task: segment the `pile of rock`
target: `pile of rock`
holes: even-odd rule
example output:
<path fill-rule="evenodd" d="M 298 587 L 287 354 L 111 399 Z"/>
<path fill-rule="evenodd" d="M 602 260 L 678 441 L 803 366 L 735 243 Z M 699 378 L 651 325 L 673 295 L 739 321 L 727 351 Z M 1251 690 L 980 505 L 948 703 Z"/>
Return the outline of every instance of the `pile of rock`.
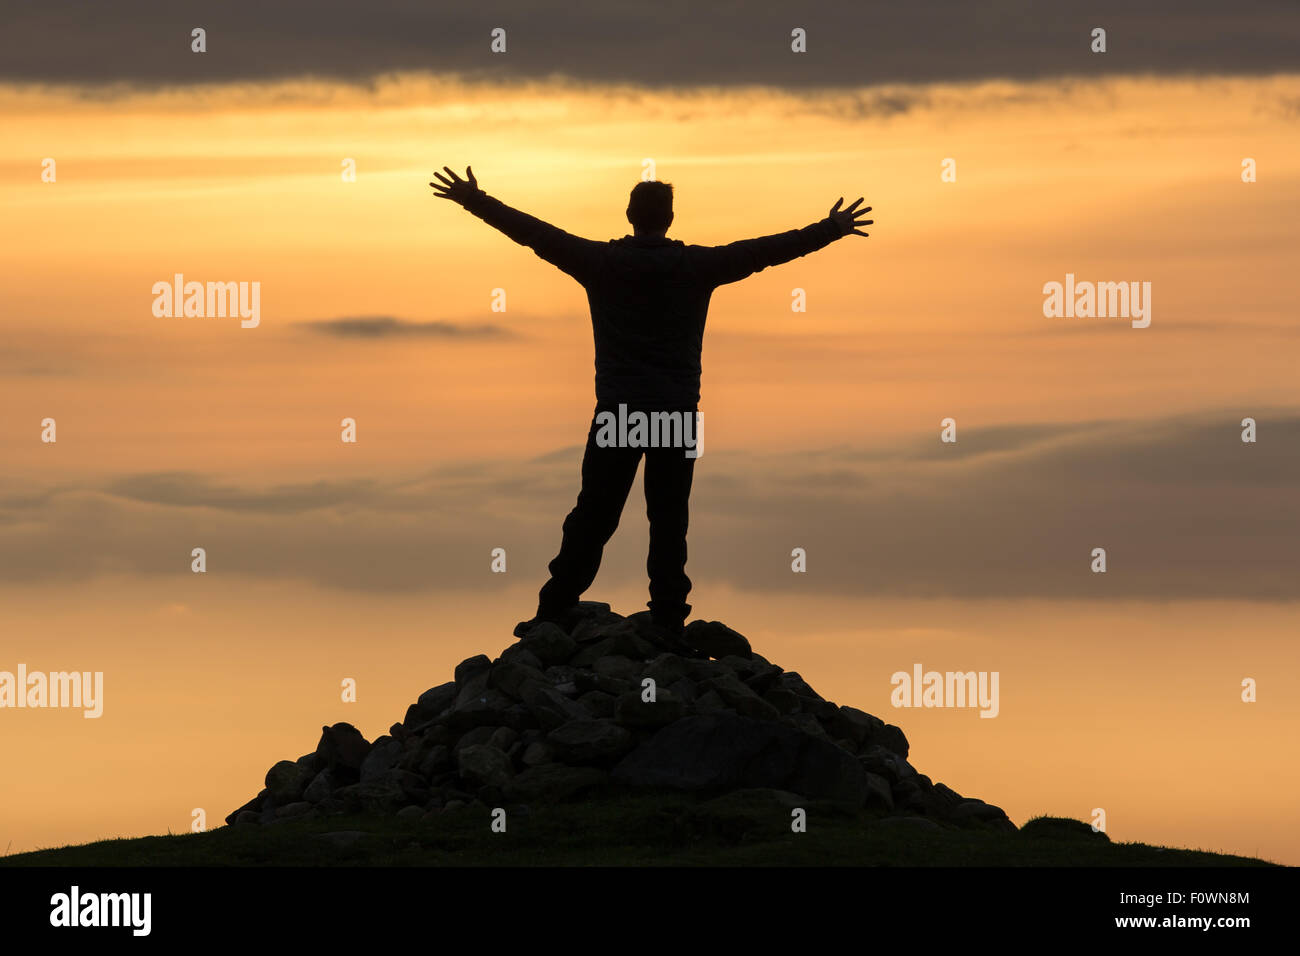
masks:
<path fill-rule="evenodd" d="M 762 788 L 857 808 L 960 825 L 1016 829 L 1000 809 L 937 784 L 908 764 L 908 742 L 900 729 L 862 711 L 823 700 L 796 672 L 786 672 L 751 651 L 745 638 L 718 622 L 694 621 L 687 627 L 686 640 L 695 647 L 735 650 L 720 659 L 681 656 L 661 649 L 645 612 L 624 618 L 600 603 L 584 602 L 569 626 L 546 623 L 535 626 L 493 661 L 483 654 L 458 664 L 452 681 L 427 690 L 387 734 L 370 743 L 349 723 L 326 726 L 314 752 L 273 765 L 258 796 L 226 817 L 229 824 L 265 824 L 307 816 L 366 811 L 416 818 L 475 802 L 491 808 L 547 803 L 588 795 L 652 788 L 688 791 L 708 798 L 741 789 Z"/>

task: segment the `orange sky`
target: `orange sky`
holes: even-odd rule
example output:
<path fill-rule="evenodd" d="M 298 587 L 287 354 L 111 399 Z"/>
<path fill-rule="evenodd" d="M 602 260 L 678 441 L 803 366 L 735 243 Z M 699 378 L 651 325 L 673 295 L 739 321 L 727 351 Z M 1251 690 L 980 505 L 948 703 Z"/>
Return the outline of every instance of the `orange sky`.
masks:
<path fill-rule="evenodd" d="M 1260 472 L 1148 481 L 1146 494 L 1182 507 L 1157 534 L 1137 505 L 1106 533 L 1132 536 L 1117 571 L 1186 547 L 1255 548 L 1272 562 L 1216 596 L 1244 593 L 1262 576 L 1295 582 L 1296 551 L 1271 520 L 1295 520 L 1293 465 L 1266 436 L 1293 436 L 1300 161 L 1294 115 L 1300 77 L 1252 79 L 1132 79 L 907 87 L 910 109 L 873 111 L 849 93 L 798 96 L 761 89 L 673 93 L 552 83 L 498 87 L 398 76 L 370 89 L 299 83 L 83 98 L 74 91 L 0 87 L 7 150 L 1 158 L 0 555 L 6 611 L 0 668 L 104 669 L 108 704 L 100 722 L 64 713 L 0 713 L 0 738 L 13 774 L 0 801 L 0 842 L 13 848 L 188 828 L 190 808 L 206 806 L 211 825 L 253 793 L 270 764 L 312 748 L 323 722 L 349 718 L 373 738 L 466 655 L 500 651 L 529 605 L 576 487 L 576 461 L 532 462 L 581 442 L 592 400 L 590 332 L 580 286 L 427 190 L 433 167 L 472 163 L 482 186 L 502 200 L 592 239 L 626 234 L 621 212 L 648 156 L 677 191 L 674 237 L 705 244 L 796 228 L 821 218 L 836 197 L 864 194 L 875 208 L 871 239 L 852 239 L 715 293 L 705 348 L 706 453 L 697 487 L 696 614 L 731 622 L 774 662 L 801 672 L 825 695 L 902 725 L 921 772 L 1005 807 L 1014 819 L 1107 807 L 1113 836 L 1300 860 L 1285 794 L 1295 792 L 1294 602 L 1198 600 L 1163 579 L 1137 599 L 1089 601 L 1051 581 L 1016 596 L 994 560 L 946 573 L 993 587 L 952 593 L 928 577 L 909 594 L 852 556 L 909 529 L 876 527 L 892 497 L 923 483 L 941 503 L 1026 474 L 1015 494 L 1067 511 L 1107 479 L 1077 475 L 1107 444 L 1087 444 L 1087 427 L 1120 421 L 1133 475 L 1147 467 L 1141 428 L 1195 453 L 1182 422 L 1221 421 L 1230 444 L 1242 416 L 1261 417 Z M 1001 717 L 890 709 L 887 675 L 916 661 L 944 669 L 1001 669 Z M 1043 318 L 1041 286 L 1065 276 L 1153 283 L 1153 324 Z M 262 322 L 153 317 L 151 286 L 179 271 L 191 279 L 262 282 Z M 1030 444 L 989 445 L 953 485 L 925 465 L 945 416 L 972 436 L 1019 428 Z M 641 605 L 643 530 L 628 520 L 592 595 L 628 613 Z M 357 316 L 499 327 L 499 335 L 337 337 L 307 323 Z M 837 523 L 818 498 L 869 481 L 863 524 Z M 229 541 L 205 579 L 175 574 L 198 539 Z M 511 547 L 510 585 L 462 569 L 502 541 Z M 743 533 L 771 543 L 770 579 L 726 550 Z M 732 489 L 761 472 L 765 495 L 796 499 L 784 516 Z M 807 582 L 781 575 L 791 546 L 817 539 Z M 342 676 L 359 676 L 364 694 L 350 711 L 333 692 Z M 1236 509 L 1239 523 L 1196 539 L 1196 521 Z M 374 579 L 331 553 L 374 553 Z M 1261 679 L 1259 704 L 1237 701 L 1241 676 Z M 342 417 L 358 419 L 359 445 L 337 441 Z M 58 444 L 38 441 L 44 417 L 58 419 Z M 1240 182 L 1245 156 L 1258 160 L 1259 183 Z M 57 160 L 57 183 L 40 182 L 41 158 Z M 807 290 L 808 313 L 790 312 L 793 288 Z M 492 289 L 507 289 L 507 312 L 489 311 Z M 944 157 L 957 160 L 957 182 L 939 181 Z M 357 182 L 340 181 L 343 158 L 357 160 Z M 1017 529 L 1022 552 L 1038 524 Z"/>

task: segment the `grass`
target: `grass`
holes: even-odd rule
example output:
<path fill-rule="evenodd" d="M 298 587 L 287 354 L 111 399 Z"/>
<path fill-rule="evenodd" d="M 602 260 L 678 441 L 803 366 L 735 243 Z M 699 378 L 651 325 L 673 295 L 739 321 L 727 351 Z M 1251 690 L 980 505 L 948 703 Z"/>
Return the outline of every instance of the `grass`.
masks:
<path fill-rule="evenodd" d="M 469 806 L 439 814 L 435 819 L 410 821 L 367 815 L 295 820 L 268 826 L 222 827 L 205 833 L 108 840 L 0 857 L 0 866 L 533 866 L 537 865 L 818 866 L 1268 866 L 1261 859 L 1109 841 L 1078 821 L 1039 817 L 1013 833 L 889 823 L 866 813 L 850 813 L 809 801 L 806 833 L 791 833 L 790 810 L 759 794 L 737 794 L 702 803 L 677 794 L 643 794 L 508 811 L 506 833 L 492 833 L 488 809 Z"/>

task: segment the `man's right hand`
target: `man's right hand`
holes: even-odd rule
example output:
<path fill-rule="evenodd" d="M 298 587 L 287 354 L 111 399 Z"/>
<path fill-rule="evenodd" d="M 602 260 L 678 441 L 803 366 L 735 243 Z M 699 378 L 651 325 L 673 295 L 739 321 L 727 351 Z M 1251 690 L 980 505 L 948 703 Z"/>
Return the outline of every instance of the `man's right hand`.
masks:
<path fill-rule="evenodd" d="M 442 167 L 448 175 L 444 176 L 436 170 L 433 174 L 438 181 L 428 183 L 434 190 L 434 195 L 440 198 L 448 199 L 463 205 L 468 200 L 472 198 L 479 192 L 477 181 L 472 172 L 472 167 L 467 167 L 466 175 L 468 181 L 462 179 L 449 167 Z"/>
<path fill-rule="evenodd" d="M 859 218 L 870 212 L 872 207 L 868 206 L 861 209 L 856 208 L 865 200 L 861 197 L 845 209 L 841 210 L 840 207 L 844 201 L 842 196 L 830 210 L 829 216 L 839 228 L 841 235 L 855 234 L 868 237 L 868 232 L 862 231 L 859 227 L 873 224 L 875 220 L 863 220 Z"/>

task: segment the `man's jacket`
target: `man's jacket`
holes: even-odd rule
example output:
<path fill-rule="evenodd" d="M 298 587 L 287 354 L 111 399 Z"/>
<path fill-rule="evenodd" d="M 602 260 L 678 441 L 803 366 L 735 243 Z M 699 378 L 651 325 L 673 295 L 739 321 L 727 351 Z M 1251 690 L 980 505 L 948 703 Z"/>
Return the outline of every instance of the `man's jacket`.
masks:
<path fill-rule="evenodd" d="M 467 210 L 577 280 L 587 291 L 594 334 L 597 402 L 669 408 L 695 407 L 699 400 L 703 333 L 711 294 L 716 287 L 742 279 L 767 267 L 784 263 L 822 248 L 842 236 L 837 225 L 829 217 L 798 230 L 716 246 L 685 245 L 681 240 L 628 236 L 603 242 L 578 237 L 507 205 L 479 190 L 464 205 Z"/>

